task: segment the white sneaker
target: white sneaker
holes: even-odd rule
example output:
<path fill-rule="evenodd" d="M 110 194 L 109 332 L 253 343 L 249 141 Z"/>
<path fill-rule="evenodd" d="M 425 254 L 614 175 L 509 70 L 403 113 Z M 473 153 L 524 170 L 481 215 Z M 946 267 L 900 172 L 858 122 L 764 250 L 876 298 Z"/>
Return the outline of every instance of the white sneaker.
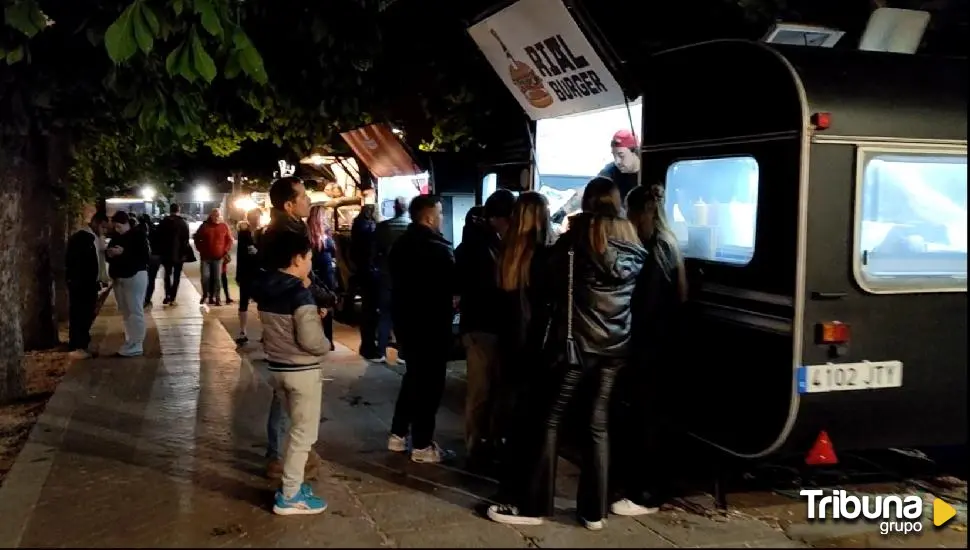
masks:
<path fill-rule="evenodd" d="M 441 448 L 437 443 L 433 443 L 429 447 L 422 449 L 413 449 L 411 455 L 411 460 L 416 463 L 423 463 L 436 464 L 450 460 L 455 457 L 455 453 Z"/>
<path fill-rule="evenodd" d="M 623 499 L 613 503 L 611 506 L 611 512 L 616 515 L 621 516 L 631 517 L 647 515 L 655 513 L 659 511 L 659 507 L 652 507 L 640 505 L 629 499 Z"/>
<path fill-rule="evenodd" d="M 396 452 L 407 452 L 407 442 L 406 438 L 400 437 L 396 435 L 391 434 L 388 439 L 387 447 L 389 451 Z"/>
<path fill-rule="evenodd" d="M 82 349 L 77 349 L 70 352 L 68 356 L 72 359 L 79 360 L 91 359 L 92 355 L 89 351 Z"/>
<path fill-rule="evenodd" d="M 593 521 L 588 521 L 583 518 L 582 522 L 585 527 L 589 530 L 594 531 L 598 531 L 603 529 L 605 525 L 605 520 Z"/>
<path fill-rule="evenodd" d="M 537 526 L 542 524 L 544 520 L 540 517 L 531 517 L 520 515 L 518 508 L 510 505 L 493 505 L 488 508 L 487 514 L 488 518 L 496 522 L 508 525 Z"/>

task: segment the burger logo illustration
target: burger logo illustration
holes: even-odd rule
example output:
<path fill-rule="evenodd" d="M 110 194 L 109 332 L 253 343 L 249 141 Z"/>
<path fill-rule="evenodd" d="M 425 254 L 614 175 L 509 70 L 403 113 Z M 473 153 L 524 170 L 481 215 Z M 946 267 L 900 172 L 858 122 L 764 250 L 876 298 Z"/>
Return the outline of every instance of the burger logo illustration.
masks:
<path fill-rule="evenodd" d="M 514 58 L 495 30 L 490 29 L 492 36 L 497 40 L 510 63 L 509 72 L 512 81 L 533 107 L 541 109 L 551 106 L 554 100 L 551 94 L 546 90 L 543 82 L 531 66 Z"/>

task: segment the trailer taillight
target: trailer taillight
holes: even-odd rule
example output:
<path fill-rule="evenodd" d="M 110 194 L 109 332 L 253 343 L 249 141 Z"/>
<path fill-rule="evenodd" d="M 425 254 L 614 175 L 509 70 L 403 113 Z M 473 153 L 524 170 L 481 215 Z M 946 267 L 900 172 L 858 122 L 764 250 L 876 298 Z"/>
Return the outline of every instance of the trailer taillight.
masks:
<path fill-rule="evenodd" d="M 829 128 L 831 124 L 831 114 L 826 112 L 820 112 L 812 115 L 811 120 L 814 127 L 818 130 L 825 130 Z"/>
<path fill-rule="evenodd" d="M 843 344 L 848 342 L 850 338 L 850 330 L 848 325 L 838 321 L 832 321 L 817 324 L 817 340 L 819 344 Z"/>

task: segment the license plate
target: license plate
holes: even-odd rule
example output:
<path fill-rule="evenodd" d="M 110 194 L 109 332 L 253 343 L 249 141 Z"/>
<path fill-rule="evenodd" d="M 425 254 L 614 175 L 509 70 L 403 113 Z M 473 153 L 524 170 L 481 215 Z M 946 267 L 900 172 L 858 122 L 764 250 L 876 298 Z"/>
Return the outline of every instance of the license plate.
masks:
<path fill-rule="evenodd" d="M 899 361 L 881 361 L 840 364 L 810 365 L 800 367 L 797 372 L 799 394 L 829 392 L 893 388 L 902 386 L 903 363 Z"/>

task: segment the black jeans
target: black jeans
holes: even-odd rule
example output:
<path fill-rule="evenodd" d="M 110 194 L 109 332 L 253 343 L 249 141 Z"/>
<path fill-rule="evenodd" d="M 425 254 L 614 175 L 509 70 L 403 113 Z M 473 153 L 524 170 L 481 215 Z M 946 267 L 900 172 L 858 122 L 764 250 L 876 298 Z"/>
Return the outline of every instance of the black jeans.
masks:
<path fill-rule="evenodd" d="M 228 286 L 229 286 L 228 279 L 228 273 L 223 272 L 220 279 L 222 288 L 225 298 L 227 304 L 231 299 Z"/>
<path fill-rule="evenodd" d="M 160 266 L 158 259 L 150 259 L 148 267 L 148 283 L 144 300 L 144 304 L 148 305 L 152 300 L 155 289 L 157 276 Z"/>
<path fill-rule="evenodd" d="M 359 326 L 361 341 L 359 355 L 369 358 L 386 356 L 386 349 L 377 349 L 377 337 L 379 312 L 378 311 L 378 285 L 375 277 L 369 276 L 362 276 L 359 280 L 359 290 L 361 297 L 361 315 Z"/>
<path fill-rule="evenodd" d="M 625 367 L 617 377 L 618 383 L 611 405 L 610 439 L 611 447 L 610 483 L 611 500 L 628 499 L 639 504 L 646 504 L 648 494 L 651 501 L 664 500 L 671 495 L 671 487 L 668 481 L 671 464 L 664 462 L 662 452 L 658 451 L 664 438 L 660 424 L 661 415 L 658 391 L 651 391 L 651 386 L 657 383 L 646 369 L 637 364 Z M 656 368 L 655 363 L 647 362 L 648 368 Z"/>
<path fill-rule="evenodd" d="M 183 264 L 181 263 L 176 263 L 172 264 L 164 264 L 164 283 L 166 298 L 173 302 L 176 299 L 179 287 Z"/>
<path fill-rule="evenodd" d="M 623 359 L 585 355 L 583 359 L 583 367 L 558 367 L 551 373 L 552 377 L 540 391 L 548 396 L 544 400 L 533 433 L 520 432 L 516 445 L 522 452 L 524 463 L 517 468 L 512 465 L 508 471 L 515 472 L 505 483 L 504 492 L 526 517 L 548 517 L 554 514 L 555 483 L 558 458 L 558 431 L 568 409 L 575 404 L 581 407 L 586 432 L 580 440 L 581 454 L 581 471 L 577 499 L 578 515 L 586 521 L 599 521 L 607 516 L 609 458 L 608 411 L 615 378 Z"/>
<path fill-rule="evenodd" d="M 405 339 L 403 344 L 408 360 L 395 408 L 391 429 L 392 434 L 405 438 L 410 433 L 412 437 L 412 448 L 417 449 L 425 449 L 433 443 L 436 424 L 436 417 L 443 395 L 446 379 L 447 351 L 446 342 L 433 339 Z"/>
<path fill-rule="evenodd" d="M 95 310 L 99 293 L 96 285 L 92 283 L 91 287 L 79 288 L 69 288 L 69 350 L 87 350 L 91 341 L 90 331 L 95 319 Z"/>

